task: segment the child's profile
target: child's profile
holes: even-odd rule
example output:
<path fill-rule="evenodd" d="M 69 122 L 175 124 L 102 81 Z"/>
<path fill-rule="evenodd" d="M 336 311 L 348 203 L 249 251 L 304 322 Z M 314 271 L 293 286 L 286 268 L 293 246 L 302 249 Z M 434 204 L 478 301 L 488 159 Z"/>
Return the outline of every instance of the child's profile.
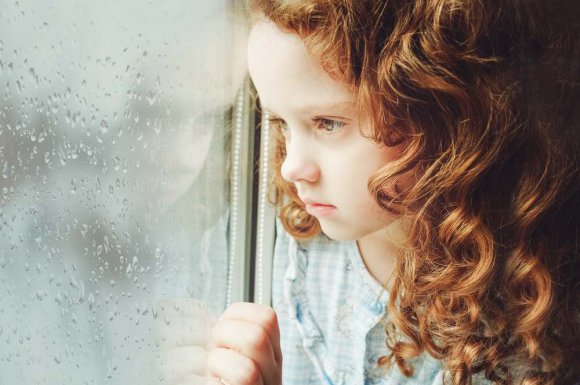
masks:
<path fill-rule="evenodd" d="M 248 68 L 263 107 L 276 131 L 276 147 L 274 188 L 279 217 L 273 284 L 273 309 L 248 303 L 233 305 L 221 316 L 214 329 L 207 365 L 211 379 L 231 384 L 526 384 L 574 384 L 580 380 L 579 256 L 578 243 L 579 175 L 577 121 L 574 110 L 578 92 L 578 29 L 569 13 L 578 14 L 577 6 L 531 1 L 351 1 L 249 0 L 253 23 L 248 46 Z"/>

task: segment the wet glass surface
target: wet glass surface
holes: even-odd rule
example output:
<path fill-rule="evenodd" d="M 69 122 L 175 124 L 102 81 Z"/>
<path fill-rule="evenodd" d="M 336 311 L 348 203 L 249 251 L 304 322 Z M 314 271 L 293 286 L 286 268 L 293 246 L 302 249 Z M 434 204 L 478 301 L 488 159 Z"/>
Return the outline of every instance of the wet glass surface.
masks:
<path fill-rule="evenodd" d="M 159 349 L 166 340 L 160 333 L 180 311 L 183 297 L 199 300 L 204 311 L 217 313 L 225 306 L 227 263 L 227 145 L 234 99 L 244 77 L 242 24 L 225 1 L 176 1 L 168 2 L 59 0 L 2 2 L 0 16 L 0 345 L 0 384 L 143 384 L 163 382 Z"/>

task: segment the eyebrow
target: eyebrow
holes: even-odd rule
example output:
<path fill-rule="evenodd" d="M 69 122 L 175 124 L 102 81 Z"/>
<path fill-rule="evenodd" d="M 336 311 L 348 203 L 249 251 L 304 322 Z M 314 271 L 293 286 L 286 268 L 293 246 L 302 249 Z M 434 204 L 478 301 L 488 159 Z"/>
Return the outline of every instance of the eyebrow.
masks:
<path fill-rule="evenodd" d="M 296 109 L 295 112 L 302 113 L 307 113 L 305 114 L 321 111 L 337 110 L 342 111 L 356 111 L 357 103 L 350 101 L 341 101 L 339 102 L 326 104 L 312 105 L 306 105 Z M 266 105 L 261 104 L 262 109 L 269 112 L 270 114 L 278 116 L 279 115 Z"/>

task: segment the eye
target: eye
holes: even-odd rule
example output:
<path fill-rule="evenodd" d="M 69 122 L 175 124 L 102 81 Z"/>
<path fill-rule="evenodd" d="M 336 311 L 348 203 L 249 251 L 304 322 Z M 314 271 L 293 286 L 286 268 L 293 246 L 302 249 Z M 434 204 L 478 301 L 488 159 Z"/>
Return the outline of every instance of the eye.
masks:
<path fill-rule="evenodd" d="M 323 130 L 327 133 L 334 133 L 341 130 L 346 124 L 345 122 L 324 118 L 316 118 L 314 121 L 317 129 Z"/>

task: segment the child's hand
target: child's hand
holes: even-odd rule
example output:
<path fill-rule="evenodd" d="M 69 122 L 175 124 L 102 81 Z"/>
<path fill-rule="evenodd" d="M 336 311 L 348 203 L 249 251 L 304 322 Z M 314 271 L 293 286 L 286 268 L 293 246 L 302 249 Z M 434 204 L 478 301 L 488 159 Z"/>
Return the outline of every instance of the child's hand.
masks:
<path fill-rule="evenodd" d="M 219 379 L 223 383 L 234 385 L 281 385 L 282 358 L 280 346 L 280 334 L 276 314 L 272 308 L 250 303 L 237 303 L 230 306 L 219 319 L 213 330 L 212 337 L 214 347 L 208 354 L 208 372 L 211 376 Z"/>

